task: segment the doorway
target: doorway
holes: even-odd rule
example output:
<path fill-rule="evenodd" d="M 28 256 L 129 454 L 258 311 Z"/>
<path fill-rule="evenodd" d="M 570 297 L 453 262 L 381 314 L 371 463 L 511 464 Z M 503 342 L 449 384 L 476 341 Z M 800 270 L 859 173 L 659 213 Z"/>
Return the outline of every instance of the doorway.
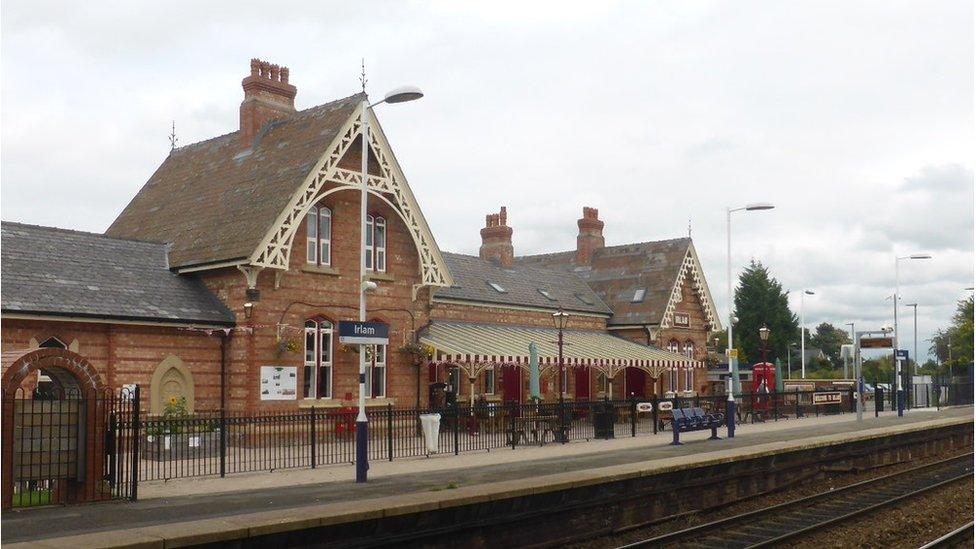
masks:
<path fill-rule="evenodd" d="M 625 394 L 627 398 L 645 398 L 646 394 L 645 390 L 646 382 L 646 373 L 641 369 L 632 367 L 628 367 L 625 371 Z"/>
<path fill-rule="evenodd" d="M 521 402 L 521 395 L 522 391 L 521 382 L 521 370 L 515 366 L 502 366 L 502 376 L 503 398 L 505 402 Z"/>
<path fill-rule="evenodd" d="M 589 400 L 591 395 L 590 380 L 590 367 L 574 368 L 574 377 L 575 399 L 578 401 L 584 401 Z"/>

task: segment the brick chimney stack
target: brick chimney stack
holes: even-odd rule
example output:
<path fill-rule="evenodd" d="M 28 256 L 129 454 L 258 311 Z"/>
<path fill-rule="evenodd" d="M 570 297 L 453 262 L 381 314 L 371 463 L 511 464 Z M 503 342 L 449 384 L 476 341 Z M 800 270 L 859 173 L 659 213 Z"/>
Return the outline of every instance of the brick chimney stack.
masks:
<path fill-rule="evenodd" d="M 577 240 L 576 263 L 580 265 L 586 265 L 590 264 L 593 254 L 598 250 L 604 247 L 605 243 L 603 235 L 604 222 L 598 219 L 598 210 L 594 208 L 583 207 L 583 217 L 577 221 L 579 231 Z"/>
<path fill-rule="evenodd" d="M 502 206 L 499 213 L 486 215 L 486 225 L 481 231 L 482 243 L 479 253 L 481 258 L 493 261 L 505 266 L 510 266 L 514 264 L 514 250 L 512 242 L 512 228 L 507 225 L 507 214 L 506 207 Z"/>
<path fill-rule="evenodd" d="M 289 84 L 289 69 L 257 59 L 252 59 L 250 63 L 250 75 L 242 80 L 245 96 L 240 108 L 240 148 L 245 149 L 252 147 L 254 138 L 265 124 L 273 120 L 285 117 L 295 112 L 294 101 L 298 88 Z"/>

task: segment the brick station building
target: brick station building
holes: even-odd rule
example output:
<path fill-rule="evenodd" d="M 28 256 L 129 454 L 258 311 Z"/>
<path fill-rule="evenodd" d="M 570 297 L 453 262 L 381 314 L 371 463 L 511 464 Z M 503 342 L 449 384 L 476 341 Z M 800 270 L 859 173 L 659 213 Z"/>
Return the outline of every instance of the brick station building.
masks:
<path fill-rule="evenodd" d="M 53 348 L 90 366 L 107 388 L 140 384 L 145 407 L 158 414 L 169 397 L 184 397 L 189 409 L 258 411 L 350 405 L 356 399 L 360 348 L 341 345 L 336 331 L 339 321 L 357 319 L 360 286 L 360 205 L 363 93 L 298 111 L 288 69 L 252 59 L 236 132 L 173 150 L 103 235 L 8 222 L 2 224 L 2 333 L 4 381 L 21 380 L 27 388 L 59 383 L 56 372 L 34 371 L 25 359 L 31 349 Z M 707 335 L 720 327 L 697 255 L 689 238 L 606 247 L 597 210 L 584 207 L 575 251 L 516 257 L 506 209 L 486 217 L 479 257 L 441 252 L 374 113 L 370 109 L 366 266 L 376 289 L 367 295 L 368 319 L 390 325 L 390 345 L 365 348 L 369 405 L 426 406 L 445 386 L 461 399 L 524 400 L 529 397 L 529 343 L 538 348 L 543 398 L 553 400 L 559 391 L 553 313 L 561 309 L 570 314 L 565 333 L 565 393 L 569 399 L 699 393 L 706 390 L 704 360 Z"/>

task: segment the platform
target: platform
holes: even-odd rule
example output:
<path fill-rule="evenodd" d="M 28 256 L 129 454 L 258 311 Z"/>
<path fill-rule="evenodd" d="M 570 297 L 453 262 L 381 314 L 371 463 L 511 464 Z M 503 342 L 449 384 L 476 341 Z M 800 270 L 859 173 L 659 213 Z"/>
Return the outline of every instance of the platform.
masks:
<path fill-rule="evenodd" d="M 935 411 L 911 411 L 901 418 L 889 413 L 877 419 L 867 413 L 860 425 L 852 414 L 806 418 L 739 426 L 734 439 L 707 441 L 708 432 L 682 434 L 683 446 L 670 446 L 670 432 L 609 441 L 600 441 L 391 462 L 373 462 L 370 483 L 361 486 L 352 482 L 353 468 L 348 466 L 179 481 L 144 488 L 145 498 L 133 503 L 111 503 L 6 512 L 2 518 L 3 542 L 33 541 L 32 546 L 77 546 L 135 546 L 158 547 L 252 536 L 272 532 L 350 522 L 555 491 L 758 456 L 973 421 L 973 407 L 960 407 Z"/>

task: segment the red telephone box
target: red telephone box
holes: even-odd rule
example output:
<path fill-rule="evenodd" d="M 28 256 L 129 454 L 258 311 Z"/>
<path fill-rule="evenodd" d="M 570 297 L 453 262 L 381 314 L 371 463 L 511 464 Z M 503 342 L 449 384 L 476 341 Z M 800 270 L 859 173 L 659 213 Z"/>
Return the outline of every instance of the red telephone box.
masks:
<path fill-rule="evenodd" d="M 752 373 L 752 391 L 756 396 L 754 405 L 754 409 L 761 410 L 767 410 L 770 406 L 770 399 L 763 397 L 763 393 L 770 393 L 775 391 L 776 387 L 776 372 L 774 364 L 766 362 L 767 363 L 757 363 L 753 366 Z"/>

